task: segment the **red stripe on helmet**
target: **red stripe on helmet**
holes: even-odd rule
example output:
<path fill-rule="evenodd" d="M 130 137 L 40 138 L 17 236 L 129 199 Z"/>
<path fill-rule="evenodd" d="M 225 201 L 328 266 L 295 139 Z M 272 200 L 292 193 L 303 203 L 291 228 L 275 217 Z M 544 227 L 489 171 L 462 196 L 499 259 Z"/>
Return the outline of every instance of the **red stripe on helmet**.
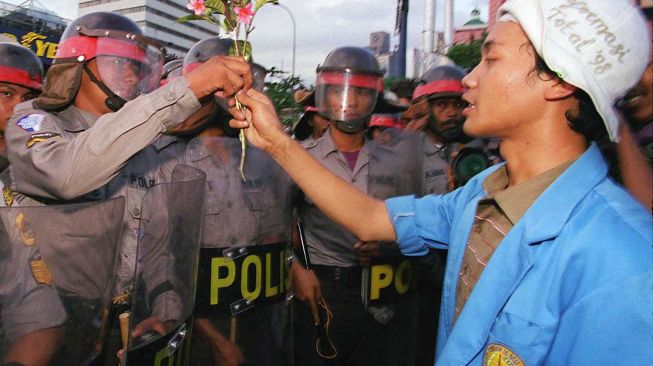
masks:
<path fill-rule="evenodd" d="M 376 126 L 381 127 L 390 127 L 390 128 L 394 127 L 398 124 L 399 124 L 398 118 L 394 117 L 395 116 L 381 115 L 372 115 L 369 124 L 370 127 Z"/>
<path fill-rule="evenodd" d="M 370 89 L 380 91 L 384 90 L 381 76 L 373 75 L 347 74 L 339 72 L 322 72 L 318 74 L 317 84 L 340 85 L 347 85 L 355 87 Z"/>
<path fill-rule="evenodd" d="M 42 78 L 40 74 L 34 74 L 22 69 L 5 66 L 0 66 L 0 82 L 3 82 L 23 86 L 28 88 L 33 89 L 41 90 L 42 86 Z"/>
<path fill-rule="evenodd" d="M 59 44 L 55 58 L 56 59 L 76 57 L 83 55 L 88 60 L 98 56 L 112 56 L 129 58 L 147 65 L 147 57 L 146 53 L 143 49 L 133 42 L 105 37 L 100 38 L 83 36 L 75 36 L 67 39 Z"/>
<path fill-rule="evenodd" d="M 460 80 L 438 80 L 422 85 L 417 86 L 414 91 L 412 98 L 414 100 L 420 97 L 438 93 L 459 93 L 461 94 L 465 92 L 465 89 L 462 84 Z"/>
<path fill-rule="evenodd" d="M 314 106 L 305 106 L 304 109 L 305 112 L 318 112 L 318 108 Z"/>

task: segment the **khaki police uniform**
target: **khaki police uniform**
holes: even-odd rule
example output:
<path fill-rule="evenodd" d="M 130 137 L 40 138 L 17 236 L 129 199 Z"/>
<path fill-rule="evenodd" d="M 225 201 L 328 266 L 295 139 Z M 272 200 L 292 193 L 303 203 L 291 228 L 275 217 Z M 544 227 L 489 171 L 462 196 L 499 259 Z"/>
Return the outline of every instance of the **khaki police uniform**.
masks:
<path fill-rule="evenodd" d="M 129 291 L 133 280 L 139 234 L 140 204 L 146 189 L 164 180 L 178 160 L 174 158 L 184 155 L 169 147 L 174 143 L 163 138 L 154 143 L 166 129 L 184 121 L 201 106 L 184 78 L 178 78 L 159 89 L 128 102 L 117 112 L 96 116 L 71 105 L 58 112 L 46 112 L 28 102 L 18 105 L 7 127 L 6 136 L 8 155 L 11 161 L 11 179 L 17 205 L 48 204 L 75 201 L 101 200 L 124 195 L 127 200 L 123 223 L 124 227 L 119 259 L 118 279 L 113 295 L 121 295 Z M 182 302 L 172 288 L 167 277 L 171 272 L 163 269 L 174 264 L 167 252 L 161 252 L 154 258 L 148 258 L 148 271 L 144 276 L 148 291 L 155 291 L 150 307 L 152 315 L 163 321 L 178 319 L 182 310 Z M 114 360 L 115 352 L 107 351 L 106 359 Z"/>
<path fill-rule="evenodd" d="M 7 225 L 0 235 L 0 301 L 2 332 L 2 338 L 10 343 L 24 335 L 39 330 L 62 325 L 66 317 L 63 307 L 55 290 L 52 286 L 52 278 L 46 272 L 40 271 L 43 267 L 38 266 L 42 261 L 36 247 L 32 244 L 22 242 L 18 237 L 18 231 L 11 229 L 12 223 L 4 221 L 12 221 L 16 215 L 10 214 L 2 215 L 3 225 Z"/>
<path fill-rule="evenodd" d="M 436 142 L 429 138 L 427 134 L 424 134 L 424 161 L 423 189 L 422 194 L 442 194 L 448 192 L 448 186 L 449 182 L 448 173 L 450 164 L 449 157 L 449 146 L 445 144 Z"/>
<path fill-rule="evenodd" d="M 333 316 L 328 332 L 338 353 L 338 362 L 346 364 L 371 365 L 394 365 L 413 362 L 414 344 L 413 330 L 414 324 L 414 305 L 410 300 L 394 307 L 364 308 L 362 298 L 363 269 L 359 264 L 358 256 L 353 248 L 357 238 L 323 214 L 310 199 L 304 196 L 297 203 L 298 214 L 303 224 L 312 269 L 320 280 L 321 292 Z M 344 156 L 337 150 L 331 137 L 331 130 L 327 131 L 321 138 L 303 143 L 304 149 L 328 169 L 363 192 L 370 194 L 368 190 L 369 169 L 373 142 L 367 138 L 360 150 L 354 169 L 350 169 Z M 322 365 L 330 362 L 317 355 L 315 347 L 315 331 L 308 306 L 299 303 L 295 308 L 295 346 L 296 362 L 300 364 Z M 321 344 L 321 352 L 326 355 L 333 353 L 324 339 Z M 321 319 L 326 321 L 327 315 L 321 311 Z"/>

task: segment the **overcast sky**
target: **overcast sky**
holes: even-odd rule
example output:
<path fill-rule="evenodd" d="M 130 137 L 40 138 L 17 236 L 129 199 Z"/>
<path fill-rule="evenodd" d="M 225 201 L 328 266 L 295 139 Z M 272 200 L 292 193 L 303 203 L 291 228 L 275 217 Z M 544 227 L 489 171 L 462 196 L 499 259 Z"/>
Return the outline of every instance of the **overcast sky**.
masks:
<path fill-rule="evenodd" d="M 368 46 L 371 32 L 384 31 L 391 34 L 391 49 L 398 43 L 398 37 L 394 34 L 397 0 L 280 0 L 293 13 L 296 23 L 296 73 L 308 84 L 314 83 L 315 69 L 332 49 L 343 46 Z M 290 72 L 292 64 L 292 25 L 288 13 L 282 8 L 267 4 L 259 11 L 254 20 L 256 28 L 250 37 L 253 45 L 254 60 L 267 68 L 274 66 Z M 421 43 L 424 20 L 424 0 L 411 0 L 409 9 L 407 57 L 407 74 L 412 75 L 412 48 L 421 48 Z M 471 10 L 475 7 L 480 8 L 482 20 L 487 21 L 488 0 L 455 0 L 454 10 L 455 14 L 454 25 L 459 26 L 469 20 Z M 77 0 L 33 0 L 39 5 L 51 10 L 68 19 L 76 18 L 77 11 Z M 437 0 L 436 30 L 442 30 L 444 23 L 444 0 Z M 19 5 L 25 0 L 1 0 Z"/>

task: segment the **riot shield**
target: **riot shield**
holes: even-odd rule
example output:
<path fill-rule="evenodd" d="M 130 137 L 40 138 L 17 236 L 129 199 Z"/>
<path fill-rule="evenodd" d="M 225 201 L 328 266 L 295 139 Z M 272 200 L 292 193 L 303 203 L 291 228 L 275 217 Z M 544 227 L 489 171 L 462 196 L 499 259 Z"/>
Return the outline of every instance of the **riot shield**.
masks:
<path fill-rule="evenodd" d="M 291 365 L 292 359 L 288 301 L 286 297 L 289 284 L 287 261 L 290 252 L 289 243 L 291 219 L 291 183 L 289 177 L 268 155 L 252 146 L 248 146 L 245 167 L 245 180 L 240 176 L 239 167 L 241 148 L 237 138 L 207 138 L 191 140 L 187 152 L 187 163 L 206 172 L 208 183 L 198 278 L 198 288 L 191 364 L 211 364 L 215 353 L 234 356 L 226 361 L 240 360 L 245 365 Z"/>
<path fill-rule="evenodd" d="M 368 170 L 368 194 L 378 199 L 385 199 L 395 196 L 411 194 L 417 194 L 421 192 L 423 162 L 423 136 L 419 133 L 398 129 L 387 129 L 375 140 L 370 145 L 370 154 Z"/>
<path fill-rule="evenodd" d="M 190 333 L 192 325 L 191 317 L 194 304 L 205 182 L 205 173 L 186 165 L 177 165 L 169 182 L 155 185 L 146 192 L 142 203 L 136 266 L 131 310 L 129 314 L 129 329 L 127 351 L 122 361 L 124 365 L 186 365 L 189 342 L 187 337 Z"/>
<path fill-rule="evenodd" d="M 124 201 L 122 197 L 110 201 L 48 206 L 0 208 L 0 307 L 2 311 L 2 333 L 0 337 L 0 360 L 18 364 L 87 365 L 100 353 L 107 330 L 114 266 L 117 261 L 117 246 L 121 229 Z"/>
<path fill-rule="evenodd" d="M 387 129 L 371 144 L 368 171 L 368 194 L 378 199 L 385 199 L 395 196 L 411 194 L 417 194 L 421 193 L 423 163 L 423 138 L 422 134 L 404 130 L 392 129 Z M 401 256 L 395 243 L 391 242 L 380 242 L 383 256 L 371 260 L 370 266 L 364 268 L 363 273 L 361 297 L 365 306 L 381 306 L 399 303 L 412 287 L 413 272 L 412 263 L 408 258 Z"/>

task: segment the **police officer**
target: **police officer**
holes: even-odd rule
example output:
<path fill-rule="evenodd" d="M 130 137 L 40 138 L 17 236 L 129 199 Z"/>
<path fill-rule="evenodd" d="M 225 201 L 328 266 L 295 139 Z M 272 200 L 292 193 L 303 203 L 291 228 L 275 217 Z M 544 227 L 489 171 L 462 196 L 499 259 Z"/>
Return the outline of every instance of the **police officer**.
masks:
<path fill-rule="evenodd" d="M 43 73 L 43 68 L 39 59 L 32 51 L 16 43 L 0 42 L 0 172 L 8 166 L 9 162 L 6 157 L 6 150 L 4 138 L 7 123 L 12 115 L 15 106 L 20 103 L 31 99 L 37 96 L 41 92 Z"/>
<path fill-rule="evenodd" d="M 43 68 L 41 62 L 32 51 L 16 43 L 2 42 L 0 46 L 0 167 L 0 185 L 4 196 L 0 202 L 0 206 L 11 206 L 13 202 L 10 186 L 10 173 L 8 169 L 9 161 L 7 157 L 5 140 L 4 136 L 7 123 L 12 115 L 15 107 L 18 103 L 29 100 L 35 97 L 41 92 L 43 72 Z"/>
<path fill-rule="evenodd" d="M 379 243 L 364 243 L 332 221 L 306 198 L 301 198 L 297 205 L 298 216 L 304 226 L 310 269 L 304 268 L 308 263 L 292 262 L 293 283 L 297 298 L 303 302 L 294 307 L 296 365 L 349 364 L 396 365 L 403 361 L 411 362 L 413 342 L 409 324 L 403 323 L 409 311 L 396 311 L 394 317 L 369 311 L 361 301 L 362 272 L 360 258 L 379 251 Z M 389 104 L 382 96 L 382 73 L 373 55 L 365 49 L 356 47 L 342 47 L 332 51 L 318 69 L 314 98 L 318 113 L 329 120 L 329 127 L 322 137 L 302 144 L 305 149 L 331 171 L 364 192 L 368 192 L 368 172 L 372 142 L 366 138 L 365 131 L 372 113 L 400 112 L 402 108 Z M 316 344 L 316 321 L 329 325 Z M 325 310 L 317 312 L 318 305 Z"/>
<path fill-rule="evenodd" d="M 63 333 L 62 325 L 66 318 L 66 314 L 55 290 L 52 286 L 52 278 L 48 273 L 43 261 L 33 243 L 20 238 L 19 233 L 14 224 L 17 214 L 3 207 L 1 213 L 0 248 L 0 359 L 1 364 L 44 365 L 49 364 L 61 344 Z"/>
<path fill-rule="evenodd" d="M 53 65 L 48 72 L 44 93 L 32 103 L 26 103 L 16 108 L 15 115 L 8 125 L 7 136 L 9 157 L 12 162 L 12 188 L 17 192 L 16 201 L 21 204 L 50 203 L 78 200 L 93 200 L 125 195 L 127 200 L 116 295 L 128 294 L 133 280 L 141 200 L 146 189 L 161 181 L 177 162 L 178 153 L 165 148 L 174 141 L 167 139 L 158 139 L 165 131 L 169 131 L 202 108 L 200 101 L 211 100 L 215 92 L 228 97 L 239 89 L 251 85 L 250 67 L 243 60 L 229 57 L 213 58 L 200 67 L 158 89 L 163 57 L 159 46 L 145 36 L 134 22 L 119 14 L 99 12 L 83 15 L 71 23 L 64 32 Z M 158 295 L 152 305 L 154 318 L 158 319 L 156 329 L 161 330 L 160 323 L 175 317 L 176 300 L 163 271 L 157 276 L 156 268 L 149 268 L 154 278 L 148 281 L 151 291 Z M 154 142 L 147 152 L 136 154 Z M 111 352 L 108 357 L 116 358 Z"/>
<path fill-rule="evenodd" d="M 247 150 L 245 166 L 245 182 L 239 174 L 241 147 L 237 131 L 227 126 L 229 115 L 224 100 L 218 99 L 216 111 L 198 134 L 199 138 L 190 142 L 186 156 L 186 163 L 203 170 L 207 175 L 207 180 L 197 296 L 195 312 L 194 332 L 190 363 L 200 365 L 214 364 L 227 365 L 245 364 L 258 365 L 286 365 L 291 361 L 290 334 L 284 334 L 290 318 L 285 296 L 287 271 L 279 262 L 286 257 L 289 242 L 291 210 L 289 196 L 290 180 L 270 158 L 259 150 L 251 147 Z M 196 43 L 184 58 L 182 74 L 188 73 L 216 55 L 228 55 L 234 41 L 212 37 Z M 240 276 L 246 263 L 258 263 L 265 270 Z M 262 88 L 264 73 L 262 67 L 254 67 L 255 88 Z M 245 299 L 241 290 L 243 286 L 260 295 Z M 217 276 L 212 273 L 214 268 L 221 268 Z M 208 295 L 213 292 L 217 293 L 213 301 Z M 262 276 L 260 281 L 253 281 L 258 275 Z"/>

